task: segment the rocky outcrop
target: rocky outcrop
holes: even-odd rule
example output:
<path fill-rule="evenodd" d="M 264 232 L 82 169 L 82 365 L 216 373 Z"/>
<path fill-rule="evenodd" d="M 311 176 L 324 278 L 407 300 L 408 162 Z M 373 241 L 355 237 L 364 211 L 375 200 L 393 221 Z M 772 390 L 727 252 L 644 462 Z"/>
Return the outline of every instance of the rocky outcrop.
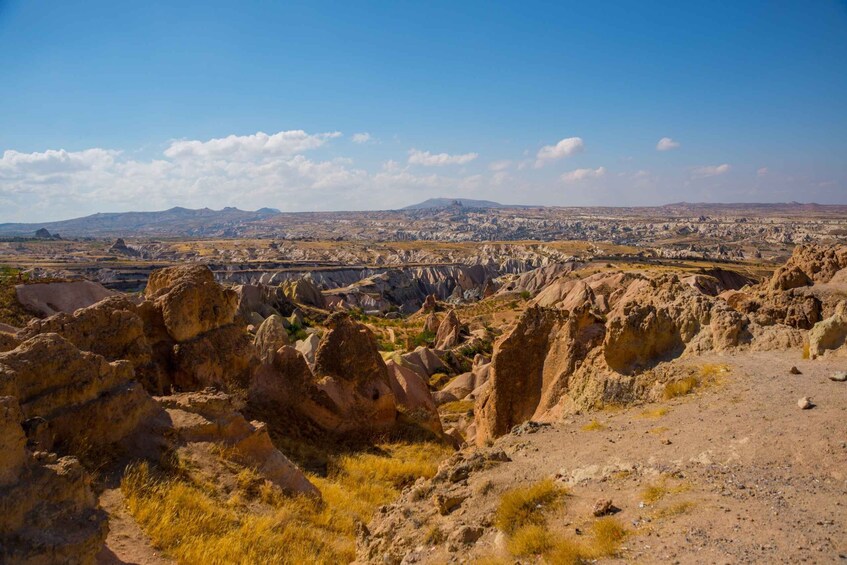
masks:
<path fill-rule="evenodd" d="M 586 308 L 573 312 L 543 308 L 535 306 L 525 311 L 512 331 L 497 344 L 490 371 L 490 386 L 487 393 L 477 400 L 475 411 L 476 443 L 505 434 L 514 426 L 548 410 L 560 402 L 567 391 L 569 377 L 579 363 L 583 361 L 590 350 L 602 341 L 604 333 L 603 324 Z"/>
<path fill-rule="evenodd" d="M 327 321 L 328 330 L 321 340 L 316 352 L 314 372 L 324 400 L 330 401 L 316 418 L 323 420 L 325 428 L 337 431 L 346 431 L 366 429 L 387 429 L 394 425 L 396 418 L 396 400 L 391 389 L 387 368 L 378 350 L 376 340 L 368 328 L 354 321 L 345 313 L 335 313 Z"/>
<path fill-rule="evenodd" d="M 311 278 L 304 277 L 296 280 L 292 280 L 284 281 L 281 285 L 282 290 L 287 297 L 293 301 L 300 304 L 322 308 L 326 308 L 326 303 L 323 295 Z"/>
<path fill-rule="evenodd" d="M 280 347 L 289 345 L 289 337 L 282 317 L 274 314 L 265 319 L 256 332 L 254 340 L 254 344 L 260 359 L 263 363 L 267 363 L 271 361 L 272 356 Z"/>
<path fill-rule="evenodd" d="M 434 336 L 437 332 L 440 325 L 441 321 L 437 314 L 434 312 L 430 312 L 427 316 L 424 323 L 423 331 L 431 334 Z"/>
<path fill-rule="evenodd" d="M 133 380 L 132 365 L 126 361 L 107 362 L 102 356 L 78 350 L 73 344 L 56 334 L 42 334 L 25 341 L 16 349 L 0 354 L 0 395 L 16 397 L 24 417 L 33 422 L 32 432 L 40 450 L 56 450 L 67 453 L 79 448 L 115 443 L 130 437 L 140 430 L 155 411 L 155 405 L 139 383 Z"/>
<path fill-rule="evenodd" d="M 27 450 L 24 433 L 20 423 L 24 417 L 15 398 L 0 395 L 0 514 L 0 562 L 12 564 L 41 565 L 56 563 L 93 564 L 97 553 L 104 543 L 108 530 L 106 514 L 98 508 L 91 486 L 91 479 L 74 457 L 60 457 L 45 452 L 31 453 Z"/>
<path fill-rule="evenodd" d="M 232 323 L 238 306 L 238 295 L 234 291 L 224 288 L 217 284 L 211 271 L 205 266 L 180 266 L 161 269 L 151 273 L 144 294 L 145 298 L 153 302 L 161 313 L 165 328 L 172 339 L 176 342 L 185 342 L 196 338 L 202 334 Z"/>
<path fill-rule="evenodd" d="M 838 271 L 847 268 L 847 247 L 843 246 L 803 245 L 797 245 L 786 263 L 775 271 L 768 286 L 771 291 L 788 290 L 808 285 L 814 282 L 828 283 Z"/>
<path fill-rule="evenodd" d="M 435 403 L 424 378 L 415 368 L 398 356 L 386 363 L 391 389 L 396 401 L 401 422 L 406 424 L 420 427 L 437 435 L 441 435 L 442 431 L 441 421 Z"/>
<path fill-rule="evenodd" d="M 172 366 L 171 379 L 172 386 L 179 391 L 199 390 L 211 386 L 219 387 L 224 390 L 233 390 L 247 387 L 257 363 L 257 355 L 250 336 L 239 326 L 229 325 L 204 333 L 199 339 L 174 344 L 170 362 Z"/>
<path fill-rule="evenodd" d="M 262 284 L 245 284 L 237 286 L 233 289 L 238 296 L 238 313 L 244 320 L 251 321 L 254 316 L 258 315 L 263 319 L 273 315 L 290 316 L 295 307 L 290 299 L 281 287 Z"/>
<path fill-rule="evenodd" d="M 368 328 L 354 321 L 346 313 L 335 313 L 327 321 L 328 330 L 320 341 L 315 354 L 314 370 L 297 348 L 282 346 L 274 352 L 255 374 L 249 392 L 250 404 L 260 413 L 274 419 L 274 425 L 291 420 L 299 422 L 298 429 L 304 432 L 314 428 L 342 435 L 368 434 L 392 428 L 398 422 L 397 400 L 393 391 L 389 371 L 378 350 L 375 338 Z"/>
<path fill-rule="evenodd" d="M 113 296 L 85 308 L 81 308 L 73 313 L 60 313 L 43 320 L 33 320 L 19 334 L 20 339 L 28 339 L 40 334 L 57 333 L 80 349 L 101 355 L 109 361 L 126 360 L 132 364 L 136 377 L 148 391 L 161 392 L 165 378 L 159 365 L 154 362 L 154 353 L 146 334 L 144 321 L 138 312 L 138 305 L 129 298 L 121 296 Z"/>
<path fill-rule="evenodd" d="M 137 250 L 128 246 L 123 238 L 117 238 L 113 244 L 107 252 L 131 257 L 136 257 L 140 255 L 140 252 Z"/>
<path fill-rule="evenodd" d="M 257 421 L 248 421 L 236 409 L 230 396 L 211 390 L 201 392 L 181 393 L 156 399 L 165 409 L 178 439 L 179 451 L 189 460 L 208 457 L 211 446 L 215 446 L 226 458 L 246 467 L 253 468 L 264 478 L 288 493 L 320 497 L 320 493 L 298 467 L 273 446 L 265 424 Z"/>
<path fill-rule="evenodd" d="M 436 334 L 435 344 L 435 348 L 441 350 L 447 350 L 453 348 L 461 342 L 461 338 L 462 326 L 454 309 L 450 311 L 439 324 Z"/>
<path fill-rule="evenodd" d="M 4 331 L 0 331 L 0 352 L 8 351 L 15 348 L 20 344 L 20 340 L 16 335 L 16 333 L 13 333 Z"/>
<path fill-rule="evenodd" d="M 847 303 L 843 302 L 836 308 L 834 315 L 819 322 L 808 333 L 809 350 L 810 355 L 813 359 L 819 357 L 830 351 L 842 349 L 847 345 Z"/>
<path fill-rule="evenodd" d="M 72 282 L 61 282 L 26 284 L 22 284 L 15 287 L 17 299 L 23 307 L 42 316 L 50 316 L 60 312 L 71 313 L 78 309 L 89 306 L 114 294 L 114 293 L 98 283 L 90 281 L 74 281 Z"/>

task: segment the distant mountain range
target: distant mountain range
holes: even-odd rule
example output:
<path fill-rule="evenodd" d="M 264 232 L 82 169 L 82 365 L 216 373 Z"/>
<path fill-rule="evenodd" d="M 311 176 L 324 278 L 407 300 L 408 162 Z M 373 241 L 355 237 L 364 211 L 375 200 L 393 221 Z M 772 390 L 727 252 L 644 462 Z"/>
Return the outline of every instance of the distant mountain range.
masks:
<path fill-rule="evenodd" d="M 491 208 L 501 208 L 524 207 L 522 206 L 511 206 L 492 201 L 457 198 L 433 198 L 402 208 L 402 210 L 416 210 L 442 208 L 457 207 L 480 209 Z"/>
<path fill-rule="evenodd" d="M 98 213 L 80 218 L 44 223 L 10 223 L 0 224 L 0 236 L 33 236 L 37 231 L 47 230 L 49 235 L 42 232 L 37 237 L 43 238 L 57 235 L 71 237 L 99 237 L 117 234 L 134 234 L 139 236 L 177 233 L 187 235 L 202 235 L 212 233 L 225 235 L 228 229 L 250 222 L 261 220 L 280 214 L 280 210 L 265 208 L 254 211 L 245 211 L 230 207 L 219 210 L 175 207 L 164 211 L 111 213 Z"/>
<path fill-rule="evenodd" d="M 498 216 L 504 220 L 494 229 L 484 217 L 479 237 L 485 239 L 517 237 L 525 238 L 544 237 L 542 233 L 523 224 L 520 233 L 511 234 L 503 227 L 520 207 L 537 220 L 548 219 L 551 223 L 545 229 L 556 235 L 556 224 L 571 215 L 595 214 L 659 219 L 672 218 L 724 216 L 753 217 L 759 215 L 792 217 L 813 214 L 832 219 L 847 218 L 847 205 L 822 205 L 811 203 L 689 203 L 683 202 L 651 207 L 553 207 L 506 205 L 492 201 L 457 198 L 433 198 L 398 210 L 347 212 L 312 212 L 284 213 L 272 208 L 247 211 L 229 207 L 218 210 L 175 207 L 165 211 L 110 213 L 99 213 L 79 218 L 43 223 L 0 223 L 0 238 L 18 238 L 29 239 L 88 238 L 105 239 L 123 237 L 148 238 L 186 237 L 203 238 L 271 237 L 290 238 L 374 238 L 409 237 L 409 233 L 430 234 L 434 226 L 447 231 L 438 236 L 447 237 L 467 230 L 468 224 L 453 228 L 448 227 L 459 210 L 476 211 L 478 216 Z"/>

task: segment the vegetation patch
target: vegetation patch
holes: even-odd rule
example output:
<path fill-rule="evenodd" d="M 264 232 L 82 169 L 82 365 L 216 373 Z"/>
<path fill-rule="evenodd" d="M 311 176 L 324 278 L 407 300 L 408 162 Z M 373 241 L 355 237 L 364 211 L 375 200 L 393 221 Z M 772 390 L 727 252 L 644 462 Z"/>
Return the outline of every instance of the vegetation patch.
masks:
<path fill-rule="evenodd" d="M 566 490 L 555 485 L 551 479 L 546 479 L 525 487 L 520 487 L 506 491 L 502 496 L 496 513 L 495 524 L 500 530 L 510 534 L 526 525 L 541 525 L 544 521 L 544 513 L 556 507 L 566 493 Z"/>
<path fill-rule="evenodd" d="M 474 406 L 474 401 L 468 400 L 461 400 L 457 401 L 449 402 L 439 406 L 439 411 L 447 413 L 457 414 L 460 413 L 466 413 L 473 410 Z"/>
<path fill-rule="evenodd" d="M 534 524 L 528 524 L 515 530 L 508 541 L 507 548 L 512 555 L 519 556 L 527 556 L 544 554 L 550 551 L 554 546 L 556 541 L 555 537 L 544 525 Z"/>
<path fill-rule="evenodd" d="M 584 431 L 602 431 L 608 429 L 606 425 L 596 419 L 592 419 L 588 424 L 583 425 L 581 429 Z"/>
<path fill-rule="evenodd" d="M 420 477 L 429 478 L 435 474 L 438 463 L 452 451 L 441 444 L 423 442 L 378 445 L 374 451 L 330 456 L 326 477 L 308 475 L 324 496 L 322 503 L 307 497 L 272 496 L 277 489 L 269 488 L 250 470 L 238 474 L 236 494 L 227 498 L 212 485 L 196 483 L 181 473 L 164 470 L 155 473 L 145 462 L 128 468 L 121 485 L 129 510 L 157 547 L 181 563 L 328 563 L 351 562 L 355 557 L 355 524 L 368 522 L 378 507 L 396 498 L 402 488 Z"/>
<path fill-rule="evenodd" d="M 665 407 L 657 407 L 657 408 L 645 410 L 639 414 L 639 418 L 650 419 L 658 419 L 666 415 L 669 411 L 669 409 Z"/>

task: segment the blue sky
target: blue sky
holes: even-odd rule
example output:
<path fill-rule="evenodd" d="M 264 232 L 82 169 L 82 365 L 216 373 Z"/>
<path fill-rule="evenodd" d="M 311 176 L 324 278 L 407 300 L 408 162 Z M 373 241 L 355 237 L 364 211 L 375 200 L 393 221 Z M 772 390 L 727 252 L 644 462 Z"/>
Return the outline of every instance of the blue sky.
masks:
<path fill-rule="evenodd" d="M 0 0 L 0 221 L 47 220 L 102 211 L 159 209 L 175 205 L 254 208 L 269 206 L 287 210 L 377 209 L 397 207 L 435 196 L 457 196 L 546 205 L 649 205 L 680 201 L 791 201 L 847 203 L 847 4 L 843 2 L 337 2 L 64 2 Z"/>

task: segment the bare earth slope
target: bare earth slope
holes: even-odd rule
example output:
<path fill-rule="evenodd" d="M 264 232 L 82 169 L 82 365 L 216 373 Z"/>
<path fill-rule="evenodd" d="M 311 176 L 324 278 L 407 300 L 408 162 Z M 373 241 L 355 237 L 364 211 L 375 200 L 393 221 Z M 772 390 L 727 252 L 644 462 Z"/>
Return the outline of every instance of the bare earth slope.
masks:
<path fill-rule="evenodd" d="M 504 537 L 491 525 L 503 491 L 549 478 L 570 489 L 563 505 L 548 516 L 547 523 L 556 534 L 579 541 L 593 522 L 592 507 L 598 499 L 610 499 L 620 511 L 616 516 L 629 532 L 617 557 L 599 560 L 603 562 L 664 563 L 829 563 L 847 559 L 847 384 L 828 380 L 835 370 L 844 369 L 844 359 L 802 361 L 800 349 L 781 352 L 711 355 L 679 362 L 701 367 L 706 363 L 722 364 L 717 382 L 690 395 L 656 404 L 578 415 L 534 433 L 511 434 L 498 439 L 490 449 L 502 449 L 511 460 L 473 473 L 467 478 L 469 498 L 448 516 L 440 516 L 429 499 L 415 502 L 413 489 L 369 526 L 373 538 L 397 515 L 406 517 L 393 536 L 389 552 L 408 561 L 436 563 L 507 557 Z M 429 544 L 424 535 L 435 528 L 452 533 L 463 525 L 484 527 L 482 536 L 472 547 L 454 543 Z M 809 395 L 818 406 L 810 410 L 800 410 L 797 399 Z M 535 563 L 535 558 L 521 558 L 520 563 Z M 795 364 L 803 374 L 788 373 Z"/>

